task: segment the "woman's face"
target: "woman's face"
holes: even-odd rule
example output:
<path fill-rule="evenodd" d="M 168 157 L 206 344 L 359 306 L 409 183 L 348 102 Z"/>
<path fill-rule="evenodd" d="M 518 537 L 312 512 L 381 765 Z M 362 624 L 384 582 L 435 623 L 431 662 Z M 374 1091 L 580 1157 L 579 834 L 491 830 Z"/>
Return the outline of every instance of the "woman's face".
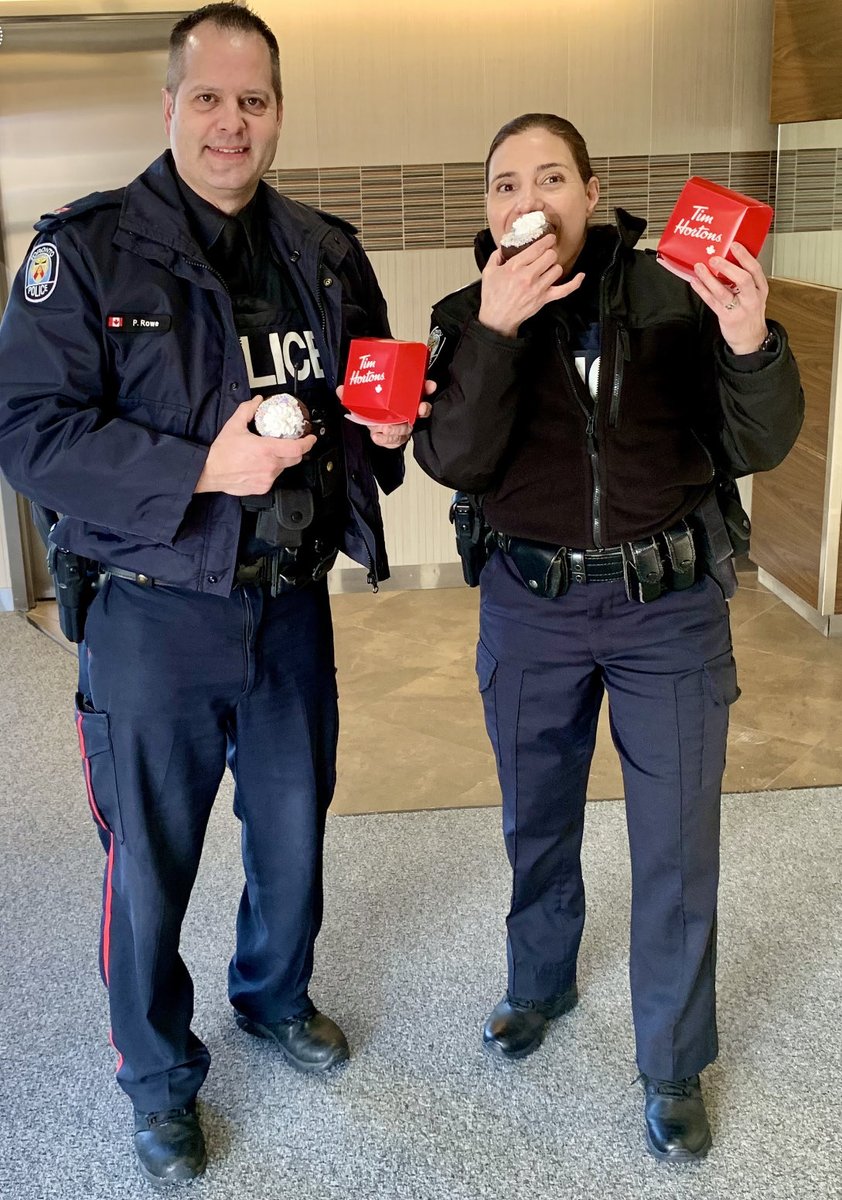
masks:
<path fill-rule="evenodd" d="M 585 184 L 580 175 L 572 153 L 565 140 L 541 127 L 533 127 L 521 133 L 510 136 L 494 152 L 489 165 L 489 182 L 487 196 L 487 220 L 496 245 L 518 217 L 531 211 L 541 211 L 555 228 L 558 259 L 567 274 L 584 244 L 587 221 L 596 206 L 599 196 L 599 182 L 594 176 Z"/>

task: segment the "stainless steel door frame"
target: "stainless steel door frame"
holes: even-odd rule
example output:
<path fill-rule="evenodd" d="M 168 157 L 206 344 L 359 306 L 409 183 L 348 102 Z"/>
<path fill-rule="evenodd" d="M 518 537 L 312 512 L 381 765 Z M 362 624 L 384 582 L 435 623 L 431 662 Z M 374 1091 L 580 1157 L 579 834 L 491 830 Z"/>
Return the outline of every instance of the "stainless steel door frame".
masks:
<path fill-rule="evenodd" d="M 159 88 L 164 82 L 166 45 L 173 23 L 200 5 L 188 2 L 178 8 L 132 0 L 130 12 L 125 11 L 125 0 L 53 0 L 49 3 L 23 1 L 0 6 L 0 117 L 4 118 L 0 143 L 6 162 L 0 161 L 0 300 L 5 307 L 7 286 L 24 255 L 35 219 L 60 203 L 95 190 L 122 185 L 147 165 L 166 144 L 160 113 Z M 27 608 L 53 593 L 41 540 L 32 522 L 28 507 L 3 480 L 0 486 L 0 518 L 9 566 L 10 588 L 0 598 L 0 607 Z"/>

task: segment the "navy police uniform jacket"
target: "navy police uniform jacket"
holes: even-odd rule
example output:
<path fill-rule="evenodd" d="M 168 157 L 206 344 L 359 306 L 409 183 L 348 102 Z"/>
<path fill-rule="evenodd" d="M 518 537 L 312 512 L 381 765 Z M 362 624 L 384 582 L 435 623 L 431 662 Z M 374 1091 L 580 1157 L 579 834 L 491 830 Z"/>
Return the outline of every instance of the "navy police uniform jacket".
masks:
<path fill-rule="evenodd" d="M 101 563 L 144 574 L 181 588 L 227 596 L 233 583 L 242 512 L 239 498 L 223 493 L 193 494 L 211 443 L 240 401 L 250 398 L 248 375 L 226 287 L 205 260 L 190 232 L 168 151 L 124 189 L 96 194 L 45 217 L 13 289 L 0 333 L 0 465 L 15 490 L 64 515 L 52 535 L 58 545 Z M 346 223 L 281 196 L 264 184 L 270 238 L 280 259 L 287 264 L 330 387 L 341 378 L 350 336 L 389 336 L 385 302 L 365 254 Z M 403 455 L 374 446 L 366 429 L 343 420 L 349 514 L 340 548 L 368 569 L 370 582 L 389 577 L 376 484 L 387 494 L 403 480 Z"/>

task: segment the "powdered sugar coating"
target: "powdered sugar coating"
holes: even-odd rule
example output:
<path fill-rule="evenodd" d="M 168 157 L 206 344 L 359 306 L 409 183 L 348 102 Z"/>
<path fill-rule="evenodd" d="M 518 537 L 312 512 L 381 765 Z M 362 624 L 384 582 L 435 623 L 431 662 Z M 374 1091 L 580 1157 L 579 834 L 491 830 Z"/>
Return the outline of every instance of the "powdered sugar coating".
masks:
<path fill-rule="evenodd" d="M 297 439 L 310 432 L 309 414 L 305 406 L 295 397 L 285 392 L 265 398 L 257 409 L 254 420 L 256 429 L 260 435 L 280 438 Z"/>
<path fill-rule="evenodd" d="M 542 211 L 534 211 L 522 215 L 515 219 L 510 230 L 501 238 L 500 245 L 504 258 L 510 257 L 548 233 L 553 232 L 553 227 Z"/>

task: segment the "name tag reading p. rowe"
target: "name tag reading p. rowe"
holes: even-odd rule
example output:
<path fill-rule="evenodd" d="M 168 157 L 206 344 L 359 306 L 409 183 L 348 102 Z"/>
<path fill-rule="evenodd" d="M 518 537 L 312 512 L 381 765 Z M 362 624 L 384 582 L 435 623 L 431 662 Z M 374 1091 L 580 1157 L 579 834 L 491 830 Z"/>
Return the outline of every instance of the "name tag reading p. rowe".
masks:
<path fill-rule="evenodd" d="M 106 319 L 106 327 L 109 332 L 123 335 L 142 333 L 162 333 L 167 331 L 171 328 L 172 320 L 169 314 L 138 314 L 120 313 L 118 314 L 109 314 Z"/>

